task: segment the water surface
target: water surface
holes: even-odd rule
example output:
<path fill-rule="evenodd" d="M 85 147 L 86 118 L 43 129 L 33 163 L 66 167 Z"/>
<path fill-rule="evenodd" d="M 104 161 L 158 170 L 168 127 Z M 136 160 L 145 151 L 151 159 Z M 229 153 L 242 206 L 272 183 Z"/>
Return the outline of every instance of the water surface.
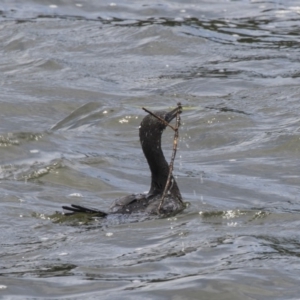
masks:
<path fill-rule="evenodd" d="M 299 166 L 300 143 L 299 122 L 300 97 L 299 76 L 300 9 L 298 1 L 167 1 L 150 3 L 145 1 L 30 1 L 4 0 L 0 6 L 0 226 L 0 294 L 2 299 L 121 299 L 298 299 L 300 267 Z M 141 107 L 145 106 L 151 110 L 173 107 L 179 100 L 184 106 L 175 174 L 183 196 L 192 205 L 176 217 L 136 222 L 115 218 L 103 222 L 96 220 L 84 225 L 79 222 L 57 223 L 49 217 L 63 205 L 75 203 L 108 210 L 112 200 L 129 193 L 147 191 L 149 187 L 149 171 L 138 142 L 138 127 L 145 114 Z M 173 132 L 167 129 L 163 137 L 164 150 L 168 159 L 171 155 Z"/>

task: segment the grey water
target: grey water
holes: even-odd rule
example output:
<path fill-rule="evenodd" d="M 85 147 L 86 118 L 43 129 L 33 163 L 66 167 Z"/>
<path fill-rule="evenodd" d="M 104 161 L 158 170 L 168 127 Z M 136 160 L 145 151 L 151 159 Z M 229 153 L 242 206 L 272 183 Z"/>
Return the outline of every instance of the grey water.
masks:
<path fill-rule="evenodd" d="M 0 299 L 144 299 L 299 299 L 300 253 L 300 137 L 299 122 L 300 100 L 300 1 L 284 0 L 129 1 L 63 0 L 1 0 L 0 8 Z M 73 223 L 56 222 L 51 216 L 64 205 L 75 203 L 106 210 L 115 198 L 131 193 L 148 191 L 150 175 L 138 141 L 138 127 L 144 115 L 143 106 L 151 110 L 173 108 L 179 101 L 184 106 L 178 151 L 173 171 L 183 196 L 190 205 L 185 211 L 172 218 L 147 219 L 137 223 L 111 219 L 104 223 L 99 220 Z M 163 135 L 163 147 L 168 161 L 172 151 L 173 132 L 168 128 Z"/>

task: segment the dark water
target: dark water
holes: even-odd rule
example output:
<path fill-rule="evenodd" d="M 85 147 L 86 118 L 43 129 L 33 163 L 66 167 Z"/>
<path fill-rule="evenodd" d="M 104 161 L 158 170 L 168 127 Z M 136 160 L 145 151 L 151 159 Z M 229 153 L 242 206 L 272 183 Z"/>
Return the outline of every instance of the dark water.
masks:
<path fill-rule="evenodd" d="M 273 299 L 299 299 L 300 253 L 300 179 L 299 175 L 300 135 L 299 126 L 300 84 L 300 5 L 299 1 L 211 1 L 77 1 L 65 0 L 41 1 L 1 0 L 0 8 L 0 299 L 9 299 Z M 116 197 L 134 192 L 148 191 L 149 171 L 139 145 L 137 128 L 145 113 L 140 107 L 145 106 L 152 110 L 174 106 L 179 100 L 184 106 L 178 155 L 175 165 L 175 173 L 184 198 L 192 204 L 187 210 L 173 218 L 131 223 L 113 218 L 103 224 L 96 220 L 87 225 L 55 223 L 49 216 L 66 204 L 79 203 L 106 209 Z M 164 135 L 164 150 L 170 158 L 173 133 L 168 129 Z"/>

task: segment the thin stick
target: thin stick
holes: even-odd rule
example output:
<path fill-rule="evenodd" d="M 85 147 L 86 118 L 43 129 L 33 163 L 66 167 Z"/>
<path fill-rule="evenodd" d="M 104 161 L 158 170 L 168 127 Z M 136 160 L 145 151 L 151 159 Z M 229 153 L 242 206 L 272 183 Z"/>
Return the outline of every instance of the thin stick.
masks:
<path fill-rule="evenodd" d="M 152 112 L 147 109 L 143 107 L 141 108 L 148 113 L 162 122 L 165 126 L 169 126 L 171 128 L 175 131 L 176 131 L 176 128 L 175 128 L 166 121 Z M 180 106 L 181 108 L 181 105 Z"/>
<path fill-rule="evenodd" d="M 181 122 L 180 114 L 182 110 L 182 107 L 180 101 L 177 105 L 179 109 L 178 110 L 176 116 L 176 121 L 175 128 L 174 128 L 170 126 L 175 132 L 174 135 L 173 146 L 173 150 L 171 159 L 169 167 L 169 172 L 167 180 L 162 197 L 157 211 L 158 215 L 160 214 L 160 210 L 164 202 L 165 197 L 169 188 L 173 170 L 175 158 L 177 150 L 178 140 L 179 134 L 180 120 Z"/>

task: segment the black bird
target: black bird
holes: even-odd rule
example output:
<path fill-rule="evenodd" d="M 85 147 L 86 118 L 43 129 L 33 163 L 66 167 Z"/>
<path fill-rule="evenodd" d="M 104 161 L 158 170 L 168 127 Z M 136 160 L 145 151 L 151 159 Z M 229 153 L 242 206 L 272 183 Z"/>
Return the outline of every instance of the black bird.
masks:
<path fill-rule="evenodd" d="M 161 139 L 163 131 L 166 127 L 164 123 L 150 114 L 148 114 L 142 121 L 138 131 L 143 152 L 147 160 L 151 173 L 151 184 L 150 191 L 146 194 L 134 194 L 122 197 L 114 201 L 107 213 L 97 209 L 84 207 L 79 205 L 63 206 L 63 209 L 69 211 L 64 214 L 67 215 L 72 215 L 76 213 L 88 213 L 100 217 L 104 217 L 110 214 L 126 214 L 137 213 L 169 215 L 173 215 L 181 211 L 186 207 L 177 184 L 172 174 L 170 187 L 164 199 L 163 204 L 158 211 L 169 173 L 169 166 L 164 156 L 161 146 Z M 182 109 L 179 104 L 175 109 L 169 112 L 163 111 L 158 111 L 153 113 L 169 123 L 176 117 L 177 112 L 181 113 Z"/>

